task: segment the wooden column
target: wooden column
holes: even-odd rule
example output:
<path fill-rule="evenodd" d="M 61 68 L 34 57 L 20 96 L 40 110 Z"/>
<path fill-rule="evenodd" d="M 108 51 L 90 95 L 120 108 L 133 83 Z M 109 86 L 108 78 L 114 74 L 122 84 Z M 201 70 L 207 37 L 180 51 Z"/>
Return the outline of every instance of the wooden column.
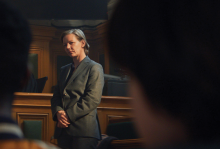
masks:
<path fill-rule="evenodd" d="M 48 76 L 48 80 L 43 91 L 44 93 L 48 93 L 51 92 L 52 82 L 52 64 L 50 58 L 50 42 L 53 38 L 55 35 L 56 29 L 52 27 L 38 26 L 31 26 L 32 32 L 33 37 L 32 42 L 30 49 L 30 53 L 38 53 L 38 78 L 42 78 L 43 77 Z"/>

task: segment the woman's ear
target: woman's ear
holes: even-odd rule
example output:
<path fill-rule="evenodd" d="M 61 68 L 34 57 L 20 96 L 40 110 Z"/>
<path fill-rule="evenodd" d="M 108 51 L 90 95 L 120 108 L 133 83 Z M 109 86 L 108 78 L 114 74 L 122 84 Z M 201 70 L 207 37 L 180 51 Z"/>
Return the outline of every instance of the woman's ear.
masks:
<path fill-rule="evenodd" d="M 82 39 L 81 41 L 82 45 L 82 48 L 84 48 L 86 43 L 85 40 Z"/>

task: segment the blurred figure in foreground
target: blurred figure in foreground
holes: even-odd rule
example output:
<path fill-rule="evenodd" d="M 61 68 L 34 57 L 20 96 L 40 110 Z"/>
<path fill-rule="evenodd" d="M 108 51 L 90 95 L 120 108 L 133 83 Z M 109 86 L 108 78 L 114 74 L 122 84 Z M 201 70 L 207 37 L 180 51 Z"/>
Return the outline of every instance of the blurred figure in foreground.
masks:
<path fill-rule="evenodd" d="M 27 20 L 23 18 L 18 10 L 4 1 L 0 0 L 0 54 L 0 71 L 1 69 L 0 78 L 0 138 L 0 149 L 6 149 L 8 148 L 13 149 L 17 148 L 28 149 L 36 149 L 57 148 L 40 141 L 31 141 L 23 140 L 23 134 L 21 130 L 17 124 L 13 121 L 11 116 L 12 106 L 15 91 L 25 86 L 28 80 L 29 72 L 27 69 L 27 61 L 29 48 L 31 41 L 31 35 L 29 26 Z"/>
<path fill-rule="evenodd" d="M 130 92 L 134 99 L 132 104 L 134 108 L 135 117 L 135 121 L 140 134 L 144 139 L 146 146 L 150 148 L 201 148 L 211 148 L 220 147 L 219 139 L 220 137 L 220 101 L 220 21 L 220 2 L 211 0 L 185 0 L 181 1 L 171 0 L 166 1 L 162 0 L 151 0 L 143 1 L 121 0 L 109 24 L 108 43 L 110 56 L 119 64 L 129 71 L 131 77 L 130 88 Z"/>

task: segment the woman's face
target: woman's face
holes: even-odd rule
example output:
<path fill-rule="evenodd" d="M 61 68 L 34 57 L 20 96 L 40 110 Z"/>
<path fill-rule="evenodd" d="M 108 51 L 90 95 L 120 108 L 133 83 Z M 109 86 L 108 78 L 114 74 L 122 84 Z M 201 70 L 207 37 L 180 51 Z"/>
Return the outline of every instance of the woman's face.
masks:
<path fill-rule="evenodd" d="M 80 56 L 84 54 L 85 54 L 84 49 L 85 45 L 85 41 L 83 40 L 79 41 L 74 34 L 69 34 L 65 36 L 64 35 L 63 41 L 63 45 L 66 53 L 72 58 Z"/>

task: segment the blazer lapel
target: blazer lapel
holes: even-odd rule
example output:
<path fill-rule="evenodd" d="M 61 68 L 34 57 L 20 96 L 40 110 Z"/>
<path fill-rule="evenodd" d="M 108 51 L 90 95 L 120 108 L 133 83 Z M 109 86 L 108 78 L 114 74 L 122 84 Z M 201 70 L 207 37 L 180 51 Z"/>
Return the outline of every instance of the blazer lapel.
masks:
<path fill-rule="evenodd" d="M 68 78 L 71 68 L 71 64 L 72 65 L 71 63 L 67 68 L 62 71 L 64 71 L 61 75 L 60 73 L 61 77 L 60 75 L 61 80 L 60 82 L 61 84 L 61 86 L 62 92 L 65 87 L 67 78 Z"/>
<path fill-rule="evenodd" d="M 91 60 L 90 59 L 87 55 L 80 63 L 75 71 L 67 83 L 67 85 L 65 86 L 67 86 L 81 73 L 88 65 Z"/>

